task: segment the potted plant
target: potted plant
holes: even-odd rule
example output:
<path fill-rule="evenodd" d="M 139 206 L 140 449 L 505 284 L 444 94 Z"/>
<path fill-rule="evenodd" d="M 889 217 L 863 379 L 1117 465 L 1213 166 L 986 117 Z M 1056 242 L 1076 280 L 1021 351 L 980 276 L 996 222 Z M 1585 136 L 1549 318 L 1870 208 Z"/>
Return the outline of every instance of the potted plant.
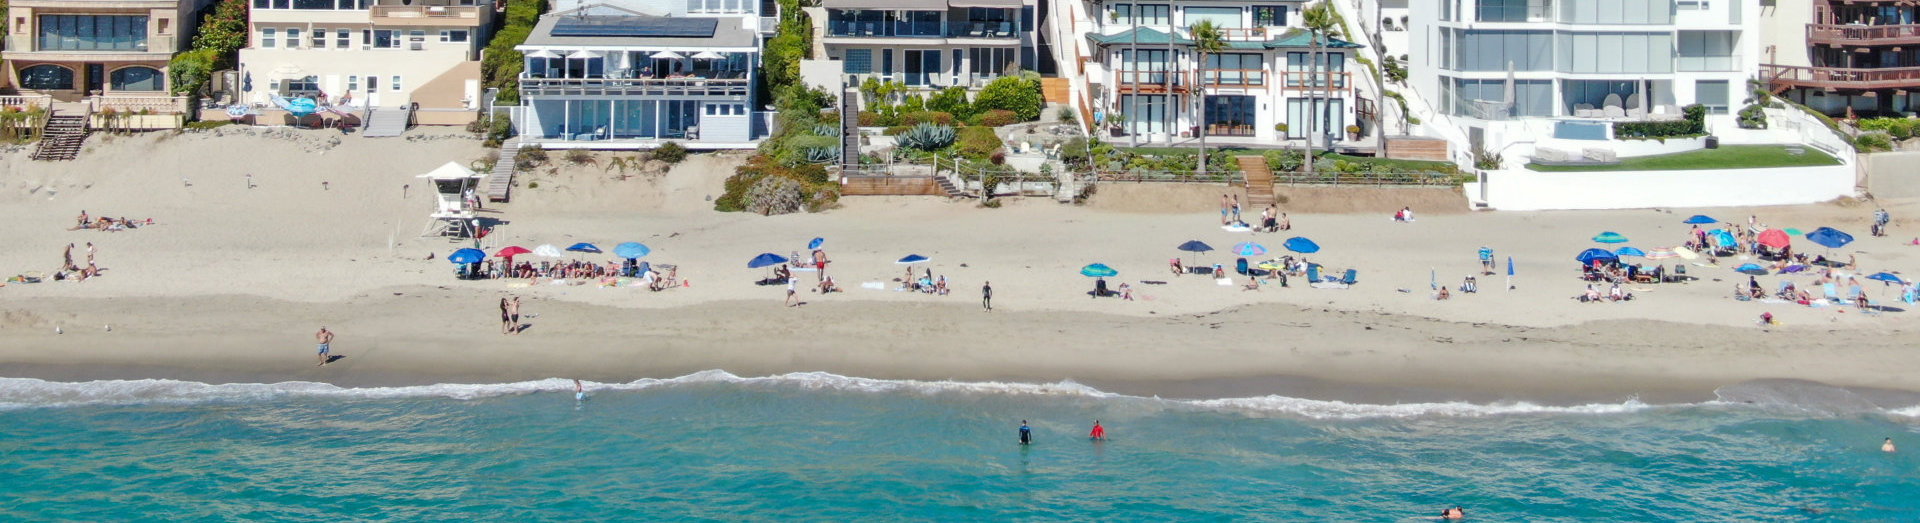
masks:
<path fill-rule="evenodd" d="M 1108 124 L 1111 136 L 1116 137 L 1126 136 L 1124 113 L 1113 112 L 1106 115 L 1106 123 Z"/>
<path fill-rule="evenodd" d="M 1279 134 L 1280 138 L 1285 138 L 1289 128 L 1288 124 L 1284 123 L 1276 123 L 1273 127 L 1277 134 Z"/>
<path fill-rule="evenodd" d="M 1355 141 L 1359 140 L 1361 132 L 1361 127 L 1357 125 L 1347 125 L 1346 130 L 1349 136 L 1350 140 Z"/>

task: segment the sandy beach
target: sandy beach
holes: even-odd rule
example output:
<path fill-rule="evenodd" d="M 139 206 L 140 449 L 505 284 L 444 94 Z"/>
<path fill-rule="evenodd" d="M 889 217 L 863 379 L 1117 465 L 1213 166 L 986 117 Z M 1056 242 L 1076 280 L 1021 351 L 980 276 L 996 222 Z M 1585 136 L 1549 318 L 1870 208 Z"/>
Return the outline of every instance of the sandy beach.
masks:
<path fill-rule="evenodd" d="M 1774 227 L 1836 227 L 1860 238 L 1836 253 L 1858 257 L 1861 273 L 1920 274 L 1909 218 L 1920 211 L 1915 202 L 1837 203 L 1786 208 L 1575 212 L 1471 212 L 1432 191 L 1301 189 L 1286 191 L 1293 230 L 1279 234 L 1231 233 L 1218 227 L 1219 186 L 1105 185 L 1087 206 L 1016 200 L 997 210 L 935 198 L 850 198 L 826 213 L 769 217 L 711 212 L 735 156 L 697 155 L 664 174 L 629 174 L 584 165 L 524 175 L 514 201 L 486 211 L 505 223 L 486 239 L 489 252 L 508 245 L 643 242 L 654 250 L 646 261 L 675 264 L 689 286 L 655 293 L 642 288 L 527 284 L 524 280 L 461 281 L 443 257 L 463 244 L 422 236 L 433 200 L 416 176 L 448 161 L 468 162 L 489 152 L 459 132 L 430 130 L 395 139 L 369 139 L 333 133 L 235 130 L 93 138 L 79 161 L 34 163 L 15 150 L 0 160 L 0 273 L 51 272 L 67 243 L 95 243 L 105 276 L 82 283 L 9 284 L 0 293 L 0 376 L 55 379 L 168 378 L 218 382 L 320 381 L 346 385 L 508 381 L 562 376 L 619 381 L 720 369 L 742 375 L 811 371 L 880 378 L 1108 382 L 1130 393 L 1206 394 L 1182 383 L 1268 383 L 1273 393 L 1395 402 L 1428 397 L 1558 400 L 1637 397 L 1658 402 L 1707 399 L 1715 387 L 1757 379 L 1804 379 L 1842 386 L 1908 389 L 1920 362 L 1906 353 L 1912 310 L 1868 316 L 1846 309 L 1734 301 L 1731 286 L 1748 280 L 1723 259 L 1720 268 L 1690 267 L 1695 283 L 1636 286 L 1633 302 L 1583 305 L 1574 256 L 1602 231 L 1618 231 L 1643 250 L 1682 243 L 1696 212 L 1744 224 L 1749 214 Z M 1324 247 L 1310 258 L 1334 271 L 1356 269 L 1359 283 L 1348 289 L 1265 286 L 1257 292 L 1167 271 L 1169 258 L 1233 266 L 1232 244 L 1253 240 L 1275 251 L 1296 234 Z M 800 252 L 813 237 L 823 238 L 843 294 L 803 294 L 805 306 L 786 308 L 783 287 L 753 285 L 769 271 L 745 267 L 755 254 Z M 1480 292 L 1432 300 L 1431 282 L 1456 287 L 1479 268 L 1475 252 L 1484 245 L 1515 261 L 1514 289 L 1505 289 L 1505 274 L 1480 277 Z M 918 267 L 949 279 L 952 296 L 897 292 L 901 256 L 931 257 Z M 1079 267 L 1099 261 L 1117 269 L 1137 300 L 1092 299 Z M 156 223 L 125 232 L 68 231 L 79 211 Z M 506 295 L 522 296 L 529 329 L 514 337 L 500 334 L 495 305 Z M 315 368 L 311 335 L 322 324 L 337 333 L 337 364 Z M 1891 237 L 1865 235 L 1875 204 L 1895 215 Z M 1869 281 L 1869 296 L 1897 308 L 1896 290 Z M 1388 216 L 1402 205 L 1414 205 L 1418 221 L 1396 224 Z M 1190 239 L 1222 250 L 1198 255 L 1174 250 Z M 993 281 L 994 311 L 981 310 L 980 285 Z M 1755 324 L 1763 311 L 1782 321 L 1769 329 Z M 1761 276 L 1769 290 L 1783 277 Z"/>

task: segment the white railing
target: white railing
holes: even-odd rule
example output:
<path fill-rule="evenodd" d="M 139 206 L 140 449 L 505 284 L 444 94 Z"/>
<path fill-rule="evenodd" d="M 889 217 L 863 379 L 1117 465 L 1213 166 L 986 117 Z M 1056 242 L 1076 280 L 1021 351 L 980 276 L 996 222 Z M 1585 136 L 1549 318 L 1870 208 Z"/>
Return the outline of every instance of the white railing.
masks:
<path fill-rule="evenodd" d="M 1839 131 L 1830 128 L 1817 118 L 1798 108 L 1788 107 L 1779 109 L 1764 109 L 1771 125 L 1797 132 L 1802 142 L 1828 153 L 1850 164 L 1854 163 L 1856 156 L 1854 148 L 1838 135 Z"/>
<path fill-rule="evenodd" d="M 187 111 L 189 101 L 187 97 L 159 95 L 102 95 L 89 97 L 87 101 L 91 112 L 96 113 L 109 109 L 122 113 L 138 113 L 145 110 L 150 114 L 181 114 Z"/>
<path fill-rule="evenodd" d="M 32 106 L 44 108 L 50 107 L 52 100 L 51 95 L 15 95 L 11 96 L 0 96 L 0 107 L 17 107 L 23 109 Z"/>

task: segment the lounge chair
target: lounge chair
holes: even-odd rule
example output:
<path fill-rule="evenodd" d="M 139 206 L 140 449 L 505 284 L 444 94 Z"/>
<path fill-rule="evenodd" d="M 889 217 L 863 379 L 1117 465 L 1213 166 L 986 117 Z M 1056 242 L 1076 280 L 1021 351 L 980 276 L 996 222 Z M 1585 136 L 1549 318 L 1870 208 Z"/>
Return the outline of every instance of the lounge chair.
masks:
<path fill-rule="evenodd" d="M 1266 276 L 1270 272 L 1260 269 L 1251 267 L 1248 260 L 1243 257 L 1236 260 L 1236 272 L 1241 275 L 1260 276 Z"/>
<path fill-rule="evenodd" d="M 1691 278 L 1687 275 L 1686 265 L 1683 262 L 1675 265 L 1674 272 L 1672 276 L 1673 281 L 1684 283 Z"/>
<path fill-rule="evenodd" d="M 1309 264 L 1307 271 L 1307 276 L 1309 283 L 1319 283 L 1322 281 L 1320 276 L 1319 265 L 1317 264 Z"/>
<path fill-rule="evenodd" d="M 1357 283 L 1357 270 L 1353 269 L 1348 269 L 1344 274 L 1339 283 L 1350 286 Z"/>
<path fill-rule="evenodd" d="M 1609 149 L 1597 148 L 1587 148 L 1583 150 L 1583 157 L 1588 160 L 1603 163 L 1618 163 L 1618 159 L 1614 152 Z"/>
<path fill-rule="evenodd" d="M 1534 160 L 1540 162 L 1548 162 L 1559 163 L 1569 161 L 1568 153 L 1561 150 L 1543 147 L 1536 147 L 1533 157 Z"/>
<path fill-rule="evenodd" d="M 1604 100 L 1602 106 L 1603 117 L 1612 118 L 1616 118 L 1624 115 L 1624 110 L 1621 97 L 1617 94 L 1609 94 Z"/>
<path fill-rule="evenodd" d="M 1636 93 L 1629 95 L 1625 100 L 1625 109 L 1628 116 L 1637 119 L 1644 119 L 1649 112 L 1642 102 L 1640 94 Z"/>
<path fill-rule="evenodd" d="M 1581 103 L 1574 105 L 1573 114 L 1575 117 L 1586 118 L 1596 118 L 1601 116 L 1600 111 L 1595 108 L 1592 104 Z"/>

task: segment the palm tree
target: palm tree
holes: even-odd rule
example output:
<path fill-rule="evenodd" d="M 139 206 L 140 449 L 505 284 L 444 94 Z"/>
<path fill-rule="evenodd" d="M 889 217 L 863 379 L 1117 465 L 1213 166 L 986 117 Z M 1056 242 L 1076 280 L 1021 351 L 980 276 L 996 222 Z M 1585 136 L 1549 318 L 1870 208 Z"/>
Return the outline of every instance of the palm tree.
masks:
<path fill-rule="evenodd" d="M 1206 60 L 1208 55 L 1221 52 L 1225 47 L 1225 38 L 1221 31 L 1209 20 L 1203 20 L 1189 27 L 1190 37 L 1196 57 L 1195 69 L 1196 77 L 1195 89 L 1192 97 L 1197 103 L 1198 109 L 1195 113 L 1196 129 L 1199 151 L 1197 159 L 1196 175 L 1204 178 L 1207 170 L 1207 160 L 1205 140 L 1206 130 L 1205 116 Z"/>
<path fill-rule="evenodd" d="M 1320 99 L 1315 91 L 1321 80 L 1319 73 L 1320 66 L 1324 62 L 1321 49 L 1330 39 L 1340 37 L 1340 25 L 1330 1 L 1323 0 L 1306 8 L 1301 11 L 1302 23 L 1310 32 L 1309 84 L 1306 156 L 1303 162 L 1308 173 L 1314 173 L 1313 141 L 1320 116 L 1318 109 Z M 1331 96 L 1331 79 L 1326 82 L 1327 92 L 1326 96 Z"/>

